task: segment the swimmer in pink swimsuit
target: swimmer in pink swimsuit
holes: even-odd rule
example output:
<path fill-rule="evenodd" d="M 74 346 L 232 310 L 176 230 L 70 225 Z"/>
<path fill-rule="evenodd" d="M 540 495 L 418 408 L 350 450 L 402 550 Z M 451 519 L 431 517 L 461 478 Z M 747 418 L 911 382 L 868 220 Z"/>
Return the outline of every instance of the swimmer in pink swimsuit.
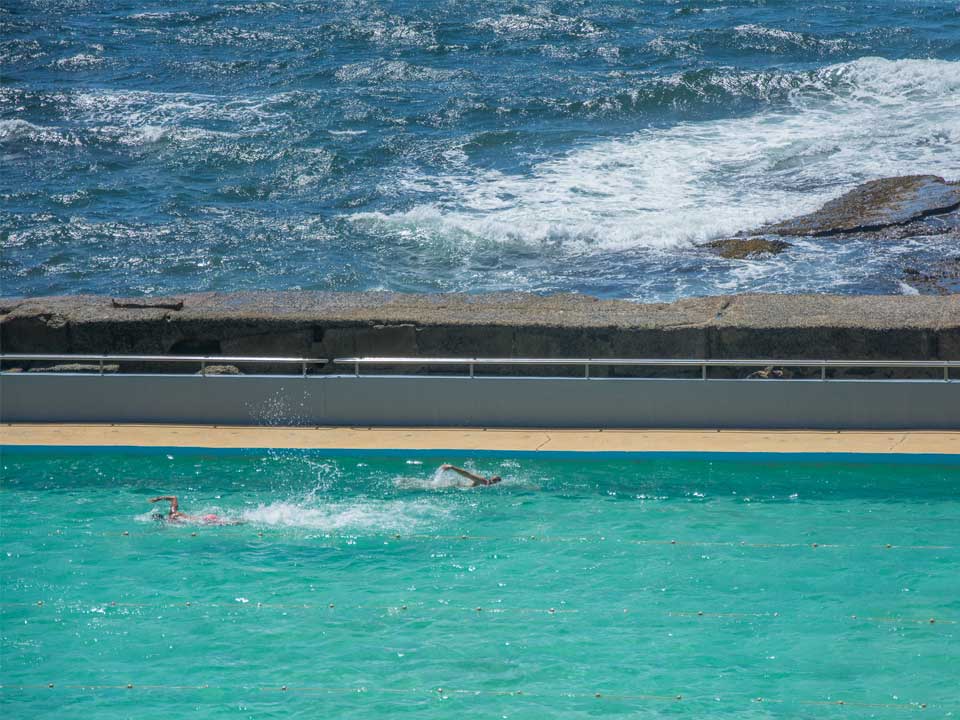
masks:
<path fill-rule="evenodd" d="M 168 522 L 177 523 L 194 523 L 214 525 L 232 525 L 241 524 L 243 521 L 229 520 L 222 518 L 215 514 L 208 514 L 201 516 L 195 516 L 180 512 L 178 508 L 178 498 L 175 496 L 159 496 L 149 500 L 152 504 L 161 501 L 170 501 L 170 508 L 167 514 L 159 516 L 158 518 Z"/>

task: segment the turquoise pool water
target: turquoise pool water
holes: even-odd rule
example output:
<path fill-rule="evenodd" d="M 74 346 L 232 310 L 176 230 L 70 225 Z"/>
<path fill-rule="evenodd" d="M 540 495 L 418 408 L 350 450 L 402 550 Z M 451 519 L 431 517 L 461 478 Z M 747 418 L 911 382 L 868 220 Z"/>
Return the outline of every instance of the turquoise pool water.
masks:
<path fill-rule="evenodd" d="M 86 717 L 95 718 L 245 717 L 344 718 L 414 717 L 579 718 L 601 716 L 721 718 L 901 717 L 922 710 L 928 718 L 958 716 L 960 589 L 960 465 L 601 458 L 562 459 L 301 453 L 228 454 L 193 451 L 4 451 L 2 457 L 2 691 L 0 713 L 5 718 Z M 149 496 L 176 492 L 186 512 L 215 512 L 247 523 L 231 527 L 169 526 L 149 519 Z M 444 460 L 503 475 L 503 485 L 466 491 L 435 471 Z"/>

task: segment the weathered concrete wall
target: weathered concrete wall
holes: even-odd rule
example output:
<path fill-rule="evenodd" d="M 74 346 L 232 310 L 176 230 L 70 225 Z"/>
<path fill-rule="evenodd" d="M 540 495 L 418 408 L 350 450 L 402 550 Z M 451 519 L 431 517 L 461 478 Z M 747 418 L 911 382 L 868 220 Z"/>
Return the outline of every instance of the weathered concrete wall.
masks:
<path fill-rule="evenodd" d="M 873 359 L 960 359 L 960 296 L 911 296 L 746 295 L 687 299 L 670 304 L 641 304 L 571 295 L 541 296 L 522 294 L 458 295 L 408 295 L 389 293 L 302 293 L 195 294 L 162 299 L 139 299 L 136 304 L 157 306 L 125 307 L 107 297 L 81 296 L 0 300 L 0 346 L 3 352 L 282 355 L 325 357 L 364 355 L 714 358 Z"/>

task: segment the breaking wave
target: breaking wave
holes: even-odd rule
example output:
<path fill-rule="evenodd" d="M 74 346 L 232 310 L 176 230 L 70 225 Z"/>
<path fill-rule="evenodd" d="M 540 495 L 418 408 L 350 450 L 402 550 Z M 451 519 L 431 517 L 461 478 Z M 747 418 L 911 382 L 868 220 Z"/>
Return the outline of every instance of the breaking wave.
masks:
<path fill-rule="evenodd" d="M 749 116 L 647 129 L 621 139 L 601 141 L 578 148 L 559 158 L 543 161 L 524 174 L 466 168 L 460 173 L 433 175 L 411 170 L 399 179 L 407 192 L 438 198 L 401 212 L 357 213 L 353 220 L 416 235 L 427 241 L 579 244 L 599 248 L 665 247 L 713 238 L 814 209 L 828 198 L 865 179 L 896 174 L 930 173 L 954 177 L 960 174 L 960 61 L 862 59 L 806 73 L 754 76 L 753 83 L 776 87 L 785 99 L 777 106 Z"/>

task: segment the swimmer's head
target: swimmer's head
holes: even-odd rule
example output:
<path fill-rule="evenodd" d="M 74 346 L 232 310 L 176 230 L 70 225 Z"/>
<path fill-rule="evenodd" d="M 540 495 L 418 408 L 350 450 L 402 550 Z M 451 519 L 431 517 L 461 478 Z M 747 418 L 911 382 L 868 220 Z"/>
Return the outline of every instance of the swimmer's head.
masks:
<path fill-rule="evenodd" d="M 489 481 L 489 484 L 495 484 L 499 483 L 503 480 L 502 479 L 499 475 L 494 475 L 496 476 L 491 477 Z"/>
<path fill-rule="evenodd" d="M 151 519 L 155 521 L 162 521 L 166 519 L 166 514 L 160 511 L 156 511 L 151 514 Z"/>

